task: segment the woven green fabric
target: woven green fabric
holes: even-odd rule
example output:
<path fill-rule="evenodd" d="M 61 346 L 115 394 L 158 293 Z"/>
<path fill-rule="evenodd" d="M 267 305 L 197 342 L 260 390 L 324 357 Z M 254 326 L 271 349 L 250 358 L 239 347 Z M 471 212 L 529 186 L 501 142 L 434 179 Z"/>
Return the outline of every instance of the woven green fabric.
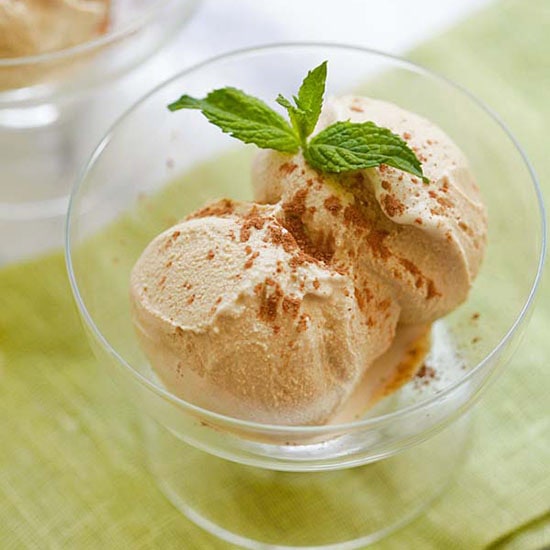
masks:
<path fill-rule="evenodd" d="M 81 330 L 67 282 L 61 254 L 0 270 L 0 549 L 37 548 L 225 549 L 230 548 L 191 524 L 166 501 L 145 469 L 137 412 L 123 400 L 93 359 Z M 546 275 L 539 303 L 526 338 L 510 366 L 485 396 L 479 409 L 473 450 L 464 469 L 450 490 L 419 520 L 371 548 L 380 549 L 537 549 L 550 545 L 550 420 L 547 408 L 550 383 L 545 360 L 550 354 L 547 328 L 550 324 L 549 280 Z M 491 7 L 412 53 L 411 57 L 463 83 L 499 111 L 527 150 L 546 190 L 550 192 L 550 172 L 544 128 L 550 119 L 548 55 L 550 48 L 550 4 L 545 0 L 507 0 Z"/>

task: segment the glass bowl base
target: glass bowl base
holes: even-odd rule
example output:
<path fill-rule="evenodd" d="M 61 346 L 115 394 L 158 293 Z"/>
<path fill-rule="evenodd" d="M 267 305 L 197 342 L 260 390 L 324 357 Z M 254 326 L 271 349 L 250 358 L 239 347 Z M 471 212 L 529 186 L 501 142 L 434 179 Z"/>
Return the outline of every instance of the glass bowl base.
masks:
<path fill-rule="evenodd" d="M 463 462 L 468 446 L 471 424 L 467 414 L 426 441 L 385 459 L 358 467 L 327 471 L 303 472 L 279 471 L 249 466 L 226 460 L 197 449 L 184 442 L 168 430 L 152 420 L 146 420 L 145 429 L 149 466 L 161 490 L 177 509 L 198 526 L 225 541 L 249 549 L 294 549 L 352 550 L 374 543 L 407 524 L 420 514 L 445 490 Z"/>

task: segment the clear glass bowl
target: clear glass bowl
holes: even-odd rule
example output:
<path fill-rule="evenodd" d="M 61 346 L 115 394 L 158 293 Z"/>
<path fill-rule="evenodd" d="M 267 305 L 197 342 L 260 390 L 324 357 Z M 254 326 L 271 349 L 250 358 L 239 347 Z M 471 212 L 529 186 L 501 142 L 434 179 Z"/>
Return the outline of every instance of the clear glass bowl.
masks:
<path fill-rule="evenodd" d="M 112 0 L 109 30 L 103 35 L 74 47 L 45 54 L 15 58 L 0 58 L 0 193 L 0 265 L 61 245 L 63 240 L 63 223 L 70 187 L 80 167 L 113 120 L 123 112 L 116 110 L 117 97 L 124 96 L 124 91 L 113 87 L 114 82 L 151 56 L 177 33 L 189 18 L 199 0 Z M 110 95 L 99 96 L 99 88 L 109 84 Z M 156 83 L 149 81 L 147 87 L 141 87 L 140 96 Z"/>
<path fill-rule="evenodd" d="M 91 342 L 101 364 L 113 374 L 147 419 L 146 441 L 151 467 L 166 495 L 193 521 L 224 539 L 249 548 L 323 547 L 355 548 L 376 540 L 415 516 L 444 489 L 465 452 L 469 429 L 467 412 L 500 367 L 508 362 L 525 328 L 541 272 L 544 252 L 544 215 L 540 192 L 533 172 L 518 144 L 494 114 L 462 88 L 412 63 L 374 51 L 343 46 L 315 44 L 290 44 L 247 50 L 221 56 L 187 70 L 154 90 L 124 115 L 102 141 L 73 190 L 67 222 L 66 254 L 71 285 Z M 395 102 L 436 122 L 453 137 L 469 158 L 490 213 L 489 245 L 483 266 L 467 303 L 434 325 L 430 361 L 438 363 L 438 379 L 429 385 L 410 383 L 375 407 L 361 420 L 346 424 L 294 427 L 260 424 L 239 420 L 204 410 L 170 394 L 156 379 L 133 334 L 128 295 L 130 270 L 144 247 L 155 235 L 207 201 L 224 196 L 240 199 L 251 198 L 249 161 L 255 150 L 239 144 L 205 121 L 199 113 L 169 113 L 164 106 L 183 93 L 201 96 L 218 86 L 233 85 L 272 103 L 278 93 L 292 94 L 305 72 L 325 59 L 329 61 L 328 95 L 337 95 L 353 91 Z"/>

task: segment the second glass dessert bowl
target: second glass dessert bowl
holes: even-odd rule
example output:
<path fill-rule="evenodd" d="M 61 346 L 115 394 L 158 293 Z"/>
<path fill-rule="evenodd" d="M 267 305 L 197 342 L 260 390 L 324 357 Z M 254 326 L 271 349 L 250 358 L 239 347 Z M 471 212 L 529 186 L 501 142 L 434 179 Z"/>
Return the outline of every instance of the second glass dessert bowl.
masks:
<path fill-rule="evenodd" d="M 199 0 L 111 0 L 107 27 L 104 33 L 95 35 L 76 45 L 45 53 L 3 58 L 4 52 L 0 51 L 0 195 L 0 265 L 39 253 L 62 244 L 64 214 L 67 208 L 69 190 L 80 166 L 89 155 L 114 118 L 122 112 L 121 106 L 130 91 L 124 88 L 124 77 L 152 56 L 176 35 L 190 17 Z M 57 2 L 31 2 L 19 12 L 41 8 L 68 17 L 67 12 L 60 10 Z M 151 86 L 149 74 L 146 86 L 135 80 L 129 85 L 144 94 Z M 16 32 L 6 40 L 25 40 Z M 86 10 L 85 2 L 72 8 Z M 101 95 L 101 89 L 108 86 L 109 90 Z M 42 32 L 47 28 L 43 21 Z"/>
<path fill-rule="evenodd" d="M 147 447 L 151 468 L 164 492 L 190 519 L 224 539 L 246 547 L 318 547 L 355 548 L 376 540 L 418 514 L 447 484 L 465 452 L 469 428 L 467 411 L 496 371 L 507 362 L 524 327 L 540 275 L 544 244 L 544 221 L 539 190 L 523 153 L 500 122 L 467 92 L 411 63 L 373 51 L 349 47 L 311 44 L 268 47 L 221 56 L 184 72 L 153 91 L 123 116 L 99 146 L 74 189 L 67 224 L 67 260 L 71 282 L 88 334 L 101 363 L 109 368 L 147 418 Z M 489 241 L 484 263 L 467 302 L 432 327 L 432 348 L 426 360 L 432 376 L 416 379 L 386 398 L 357 421 L 320 426 L 269 425 L 240 420 L 202 409 L 169 393 L 156 378 L 137 342 L 130 313 L 129 276 L 135 262 L 151 238 L 206 202 L 217 198 L 251 199 L 250 162 L 254 149 L 232 141 L 198 116 L 175 116 L 165 106 L 184 93 L 200 97 L 216 88 L 232 85 L 271 103 L 278 94 L 292 92 L 301 76 L 325 59 L 329 61 L 328 95 L 359 94 L 383 99 L 420 114 L 442 127 L 467 155 L 489 211 Z M 299 509 L 300 517 L 289 517 Z"/>

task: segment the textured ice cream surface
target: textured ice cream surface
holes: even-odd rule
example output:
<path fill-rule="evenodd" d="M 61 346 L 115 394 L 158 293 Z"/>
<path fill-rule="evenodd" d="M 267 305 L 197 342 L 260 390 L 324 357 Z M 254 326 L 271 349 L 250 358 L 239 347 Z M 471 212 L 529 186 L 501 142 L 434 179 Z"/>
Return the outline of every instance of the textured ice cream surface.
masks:
<path fill-rule="evenodd" d="M 0 58 L 5 57 L 9 58 L 29 56 L 52 52 L 71 47 L 89 40 L 105 32 L 108 23 L 109 5 L 109 0 L 1 0 L 0 5 Z"/>
<path fill-rule="evenodd" d="M 440 128 L 423 118 L 387 102 L 359 97 L 348 96 L 327 102 L 318 124 L 317 131 L 339 120 L 350 120 L 354 122 L 372 121 L 402 136 L 417 155 L 430 182 L 426 183 L 412 175 L 384 165 L 377 168 L 342 174 L 320 174 L 306 164 L 302 156 L 268 151 L 259 151 L 253 167 L 253 181 L 256 200 L 263 203 L 281 203 L 284 211 L 285 205 L 301 203 L 299 215 L 293 207 L 290 215 L 314 243 L 332 247 L 334 256 L 333 263 L 352 272 L 359 293 L 365 288 L 361 279 L 371 280 L 374 274 L 389 286 L 401 309 L 400 322 L 410 324 L 429 323 L 451 311 L 466 299 L 473 280 L 477 274 L 486 244 L 487 217 L 476 183 L 463 153 Z"/>
<path fill-rule="evenodd" d="M 224 200 L 209 206 L 155 238 L 141 255 L 132 272 L 131 293 L 134 321 L 144 350 L 157 374 L 169 390 L 188 401 L 214 411 L 249 420 L 281 424 L 317 424 L 326 422 L 351 394 L 368 366 L 389 347 L 394 335 L 399 309 L 388 297 L 388 292 L 374 277 L 370 284 L 372 296 L 358 300 L 352 279 L 323 258 L 323 248 L 307 249 L 280 221 L 280 206 L 260 206 Z"/>

